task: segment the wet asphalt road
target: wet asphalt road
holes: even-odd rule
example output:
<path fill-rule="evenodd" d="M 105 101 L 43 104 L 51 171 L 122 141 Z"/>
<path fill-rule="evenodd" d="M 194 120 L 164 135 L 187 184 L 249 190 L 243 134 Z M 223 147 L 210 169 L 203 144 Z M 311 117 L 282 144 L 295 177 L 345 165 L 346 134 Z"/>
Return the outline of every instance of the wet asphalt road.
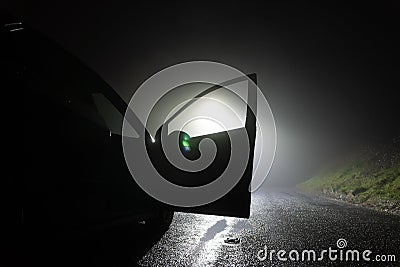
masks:
<path fill-rule="evenodd" d="M 44 240 L 26 245 L 26 249 L 32 253 L 26 258 L 26 266 L 34 265 L 41 266 L 164 266 L 304 266 L 308 265 L 321 266 L 368 266 L 372 265 L 385 266 L 400 266 L 400 216 L 390 215 L 330 200 L 306 195 L 290 190 L 278 190 L 280 191 L 260 192 L 253 194 L 250 220 L 218 216 L 176 213 L 168 231 L 153 229 L 142 224 L 130 224 L 96 233 L 91 238 L 79 241 L 73 239 L 55 243 L 49 242 L 45 247 L 37 245 Z M 290 250 L 298 250 L 300 259 L 303 250 L 314 250 L 318 260 L 322 250 L 330 248 L 337 250 L 337 240 L 342 238 L 348 242 L 342 251 L 357 249 L 361 254 L 365 249 L 373 252 L 367 257 L 372 260 L 368 262 L 362 260 L 349 262 L 337 260 L 332 262 L 326 253 L 322 262 L 292 261 L 288 258 Z M 275 252 L 272 259 L 259 260 L 256 254 L 266 247 L 269 255 L 271 250 L 285 250 L 288 261 L 279 261 Z M 376 255 L 395 255 L 397 261 L 380 263 L 373 261 Z M 240 238 L 240 244 L 228 244 L 223 241 L 227 238 Z M 290 254 L 295 257 L 296 253 Z M 259 255 L 264 256 L 264 252 Z"/>
<path fill-rule="evenodd" d="M 347 242 L 347 246 L 342 249 L 344 254 L 349 249 L 357 249 L 361 253 L 365 250 L 373 251 L 368 257 L 371 261 L 362 261 L 362 255 L 360 261 L 330 261 L 326 253 L 322 262 L 314 262 L 314 266 L 329 265 L 343 265 L 364 266 L 369 265 L 392 266 L 400 266 L 400 217 L 381 213 L 325 199 L 305 195 L 292 191 L 260 192 L 253 195 L 251 219 L 243 219 L 215 216 L 176 213 L 170 229 L 139 259 L 133 259 L 131 266 L 137 265 L 142 266 L 264 266 L 308 265 L 312 262 L 302 261 L 279 261 L 275 253 L 271 261 L 268 257 L 263 261 L 257 258 L 257 252 L 267 246 L 268 251 L 273 249 L 277 251 L 283 249 L 288 253 L 292 250 L 316 250 L 318 259 L 322 250 L 327 248 L 338 249 L 337 240 L 343 237 Z M 378 255 L 396 255 L 396 262 L 378 263 L 373 259 Z M 240 238 L 240 244 L 225 244 L 225 238 Z"/>

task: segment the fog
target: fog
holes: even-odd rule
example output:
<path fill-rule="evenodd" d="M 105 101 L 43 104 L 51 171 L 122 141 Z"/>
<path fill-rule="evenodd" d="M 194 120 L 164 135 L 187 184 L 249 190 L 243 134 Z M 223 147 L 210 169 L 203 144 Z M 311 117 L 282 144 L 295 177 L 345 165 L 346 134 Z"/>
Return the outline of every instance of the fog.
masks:
<path fill-rule="evenodd" d="M 230 65 L 245 73 L 257 73 L 259 87 L 267 99 L 275 117 L 278 141 L 275 161 L 264 186 L 291 186 L 307 179 L 328 162 L 365 143 L 378 142 L 400 133 L 397 107 L 399 82 L 396 76 L 399 72 L 398 31 L 398 7 L 394 2 L 387 2 L 380 5 L 320 4 L 311 8 L 300 5 L 273 4 L 265 5 L 226 3 L 228 4 L 203 3 L 195 7 L 182 5 L 140 6 L 132 1 L 117 4 L 106 2 L 72 3 L 68 1 L 45 1 L 34 5 L 22 4 L 10 6 L 13 14 L 23 18 L 33 27 L 43 32 L 79 58 L 108 82 L 127 102 L 142 82 L 165 67 L 191 60 L 210 60 Z"/>

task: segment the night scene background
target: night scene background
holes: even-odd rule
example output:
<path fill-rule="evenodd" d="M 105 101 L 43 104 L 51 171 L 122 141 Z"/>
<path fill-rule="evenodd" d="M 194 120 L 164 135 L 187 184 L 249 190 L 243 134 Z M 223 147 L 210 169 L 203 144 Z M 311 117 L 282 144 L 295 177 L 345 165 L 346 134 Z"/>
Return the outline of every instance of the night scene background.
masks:
<path fill-rule="evenodd" d="M 165 234 L 155 237 L 148 233 L 140 235 L 140 243 L 128 238 L 130 231 L 120 230 L 115 238 L 121 246 L 113 247 L 107 242 L 99 241 L 87 251 L 80 249 L 75 254 L 95 265 L 116 266 L 192 265 L 197 266 L 238 266 L 272 264 L 259 262 L 254 254 L 266 244 L 273 249 L 307 249 L 334 245 L 338 238 L 345 237 L 355 247 L 396 255 L 397 265 L 400 258 L 399 216 L 400 208 L 400 115 L 399 111 L 400 89 L 400 48 L 399 20 L 400 4 L 396 1 L 323 1 L 290 3 L 285 1 L 235 2 L 202 1 L 177 3 L 166 3 L 131 1 L 46 1 L 14 2 L 2 3 L 4 16 L 12 16 L 40 32 L 75 56 L 102 78 L 127 102 L 142 83 L 153 74 L 169 66 L 186 61 L 205 60 L 220 62 L 234 67 L 245 73 L 257 73 L 258 85 L 265 95 L 274 114 L 278 139 L 275 161 L 269 174 L 261 189 L 254 194 L 250 223 L 238 219 L 179 213 L 175 215 L 171 227 Z M 240 249 L 227 246 L 219 248 L 218 239 L 231 235 L 241 237 Z M 329 200 L 313 195 L 302 195 L 305 191 L 329 196 Z M 377 211 L 346 204 L 346 201 L 371 207 Z M 188 224 L 199 225 L 198 231 L 192 232 Z M 200 244 L 192 244 L 190 238 L 199 239 Z M 297 241 L 307 240 L 307 232 L 311 238 L 305 244 Z"/>

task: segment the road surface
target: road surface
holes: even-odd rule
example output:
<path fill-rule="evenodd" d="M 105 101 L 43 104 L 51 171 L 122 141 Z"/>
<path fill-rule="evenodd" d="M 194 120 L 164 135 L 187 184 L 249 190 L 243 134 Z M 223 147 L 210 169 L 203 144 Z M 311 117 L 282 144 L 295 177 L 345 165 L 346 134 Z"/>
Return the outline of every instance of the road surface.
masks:
<path fill-rule="evenodd" d="M 57 244 L 48 250 L 32 253 L 39 262 L 43 259 L 52 266 L 227 266 L 303 266 L 307 265 L 321 266 L 334 265 L 367 266 L 371 265 L 386 266 L 400 266 L 400 216 L 390 215 L 330 200 L 306 195 L 290 190 L 259 192 L 253 194 L 250 220 L 217 216 L 176 213 L 168 232 L 145 228 L 144 224 L 132 225 L 110 230 L 89 241 L 76 242 L 72 240 L 61 245 Z M 323 250 L 328 250 L 323 255 L 322 262 L 318 261 Z M 278 250 L 284 250 L 286 254 L 280 254 L 280 260 L 277 254 Z M 362 253 L 367 250 L 366 258 L 370 261 L 365 261 Z M 345 261 L 348 249 L 352 251 L 348 255 L 349 261 Z M 316 260 L 314 260 L 311 250 L 316 252 Z M 354 253 L 355 249 L 359 254 L 359 261 Z M 377 259 L 385 259 L 387 262 L 377 262 Z M 224 242 L 228 237 L 231 242 Z M 331 247 L 331 255 L 327 254 Z M 270 258 L 271 250 L 275 250 Z"/>
<path fill-rule="evenodd" d="M 258 192 L 253 195 L 250 220 L 225 217 L 177 213 L 170 228 L 161 239 L 136 263 L 140 266 L 223 266 L 304 265 L 312 263 L 317 266 L 334 264 L 344 264 L 358 266 L 377 264 L 377 260 L 387 260 L 380 266 L 400 266 L 400 217 L 385 214 L 321 198 L 309 196 L 292 191 L 282 191 L 280 192 Z M 280 256 L 281 261 L 274 252 L 270 258 L 270 250 L 286 250 L 285 254 Z M 348 252 L 346 262 L 346 251 L 355 249 L 359 251 L 359 262 L 353 252 Z M 305 252 L 302 262 L 303 250 L 315 250 L 317 259 L 313 261 L 313 252 Z M 299 253 L 298 262 L 296 252 L 292 252 L 290 260 L 288 253 L 294 249 Z M 328 250 L 322 257 L 322 263 L 318 261 L 324 249 Z M 365 250 L 371 250 L 364 255 L 369 261 L 364 260 L 362 254 Z M 390 255 L 396 256 L 396 262 L 387 262 L 394 259 Z M 224 242 L 228 237 L 234 244 Z M 340 261 L 340 250 L 342 250 L 342 261 Z M 331 257 L 327 254 L 331 247 Z M 265 258 L 265 249 L 268 250 Z M 238 238 L 240 242 L 236 244 Z"/>

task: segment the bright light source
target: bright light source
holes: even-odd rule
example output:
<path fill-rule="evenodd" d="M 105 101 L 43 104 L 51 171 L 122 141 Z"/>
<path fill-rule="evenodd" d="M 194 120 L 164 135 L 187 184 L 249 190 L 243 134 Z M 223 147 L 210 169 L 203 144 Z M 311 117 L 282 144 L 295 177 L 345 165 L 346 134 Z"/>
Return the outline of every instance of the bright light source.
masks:
<path fill-rule="evenodd" d="M 201 117 L 199 118 L 195 118 L 185 125 L 182 130 L 186 132 L 190 132 L 193 133 L 193 137 L 210 134 L 222 132 L 226 130 L 218 123 L 214 120 L 210 118 L 207 118 Z"/>
<path fill-rule="evenodd" d="M 191 137 L 195 137 L 205 135 L 227 131 L 244 127 L 245 125 L 246 112 L 247 104 L 239 98 L 239 97 L 228 91 L 221 89 L 201 98 L 189 106 L 172 120 L 168 125 L 168 133 L 178 130 L 188 133 Z M 183 102 L 175 107 L 170 114 L 173 114 L 188 102 Z"/>

